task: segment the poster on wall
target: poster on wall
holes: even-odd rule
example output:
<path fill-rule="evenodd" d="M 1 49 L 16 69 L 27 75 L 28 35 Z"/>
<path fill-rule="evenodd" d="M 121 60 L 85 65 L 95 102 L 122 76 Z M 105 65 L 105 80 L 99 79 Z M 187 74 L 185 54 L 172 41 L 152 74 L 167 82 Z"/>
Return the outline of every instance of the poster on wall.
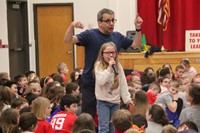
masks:
<path fill-rule="evenodd" d="M 200 30 L 186 30 L 185 35 L 185 51 L 190 52 L 200 52 Z"/>

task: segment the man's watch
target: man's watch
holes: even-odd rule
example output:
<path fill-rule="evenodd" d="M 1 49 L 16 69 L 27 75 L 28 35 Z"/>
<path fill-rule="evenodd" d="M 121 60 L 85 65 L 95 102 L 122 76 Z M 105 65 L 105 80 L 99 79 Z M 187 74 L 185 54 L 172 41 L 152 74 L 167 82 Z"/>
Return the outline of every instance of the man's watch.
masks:
<path fill-rule="evenodd" d="M 136 32 L 140 32 L 142 30 L 140 29 L 136 29 Z"/>

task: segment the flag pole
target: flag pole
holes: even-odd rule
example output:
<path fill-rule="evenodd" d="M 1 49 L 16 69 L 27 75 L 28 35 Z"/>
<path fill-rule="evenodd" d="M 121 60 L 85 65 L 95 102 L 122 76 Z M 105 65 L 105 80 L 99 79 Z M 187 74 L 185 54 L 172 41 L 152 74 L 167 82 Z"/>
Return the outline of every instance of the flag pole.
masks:
<path fill-rule="evenodd" d="M 161 43 L 161 51 L 164 52 L 165 51 L 164 44 L 164 29 L 163 31 L 164 25 L 165 27 L 163 20 L 162 22 L 162 31 L 161 35 L 162 33 L 161 41 L 162 45 Z M 162 0 L 162 12 L 164 12 L 164 1 Z"/>
<path fill-rule="evenodd" d="M 162 33 L 161 44 L 162 42 L 161 47 L 161 51 L 164 51 L 162 52 L 166 51 L 164 47 L 164 32 L 162 28 Z M 165 25 L 163 24 L 162 24 L 163 26 Z"/>

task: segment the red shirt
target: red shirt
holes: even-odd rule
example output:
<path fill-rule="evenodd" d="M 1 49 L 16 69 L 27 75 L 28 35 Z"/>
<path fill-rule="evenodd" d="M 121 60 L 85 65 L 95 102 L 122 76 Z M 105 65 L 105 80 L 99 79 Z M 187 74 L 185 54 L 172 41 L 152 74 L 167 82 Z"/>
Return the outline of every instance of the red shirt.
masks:
<path fill-rule="evenodd" d="M 182 78 L 176 74 L 174 74 L 174 80 L 179 80 L 177 79 Z"/>
<path fill-rule="evenodd" d="M 118 131 L 116 128 L 114 133 L 125 133 L 125 131 Z"/>
<path fill-rule="evenodd" d="M 53 133 L 53 130 L 51 124 L 49 123 L 45 120 L 38 120 L 38 126 L 35 132 L 36 133 Z"/>
<path fill-rule="evenodd" d="M 51 120 L 51 124 L 54 131 L 54 133 L 70 133 L 73 125 L 74 125 L 74 123 L 77 118 L 78 117 L 74 114 L 69 112 L 64 111 L 60 111 L 62 112 L 58 112 L 56 115 L 55 114 Z"/>
<path fill-rule="evenodd" d="M 62 78 L 64 82 L 67 82 L 68 81 L 66 76 L 65 75 L 61 75 Z"/>
<path fill-rule="evenodd" d="M 157 97 L 156 96 L 156 95 L 151 92 L 146 92 L 148 99 L 150 105 L 151 103 L 151 105 L 155 103 L 153 102 L 155 102 Z"/>

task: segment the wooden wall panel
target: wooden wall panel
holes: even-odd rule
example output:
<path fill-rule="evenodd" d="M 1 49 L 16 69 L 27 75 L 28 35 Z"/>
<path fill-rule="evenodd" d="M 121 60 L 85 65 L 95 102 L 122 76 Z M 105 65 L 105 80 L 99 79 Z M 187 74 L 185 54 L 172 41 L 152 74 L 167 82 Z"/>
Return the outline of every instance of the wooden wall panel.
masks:
<path fill-rule="evenodd" d="M 147 58 L 143 57 L 145 53 L 120 53 L 119 55 L 119 59 L 124 69 L 132 69 L 142 71 L 147 67 L 151 67 L 155 69 L 156 70 L 161 67 L 162 67 L 162 65 L 167 63 L 172 65 L 173 71 L 174 71 L 176 66 L 178 65 L 181 59 L 189 59 L 190 63 L 191 66 L 195 67 L 198 73 L 200 73 L 200 52 L 157 52 L 159 53 L 155 53 Z"/>

